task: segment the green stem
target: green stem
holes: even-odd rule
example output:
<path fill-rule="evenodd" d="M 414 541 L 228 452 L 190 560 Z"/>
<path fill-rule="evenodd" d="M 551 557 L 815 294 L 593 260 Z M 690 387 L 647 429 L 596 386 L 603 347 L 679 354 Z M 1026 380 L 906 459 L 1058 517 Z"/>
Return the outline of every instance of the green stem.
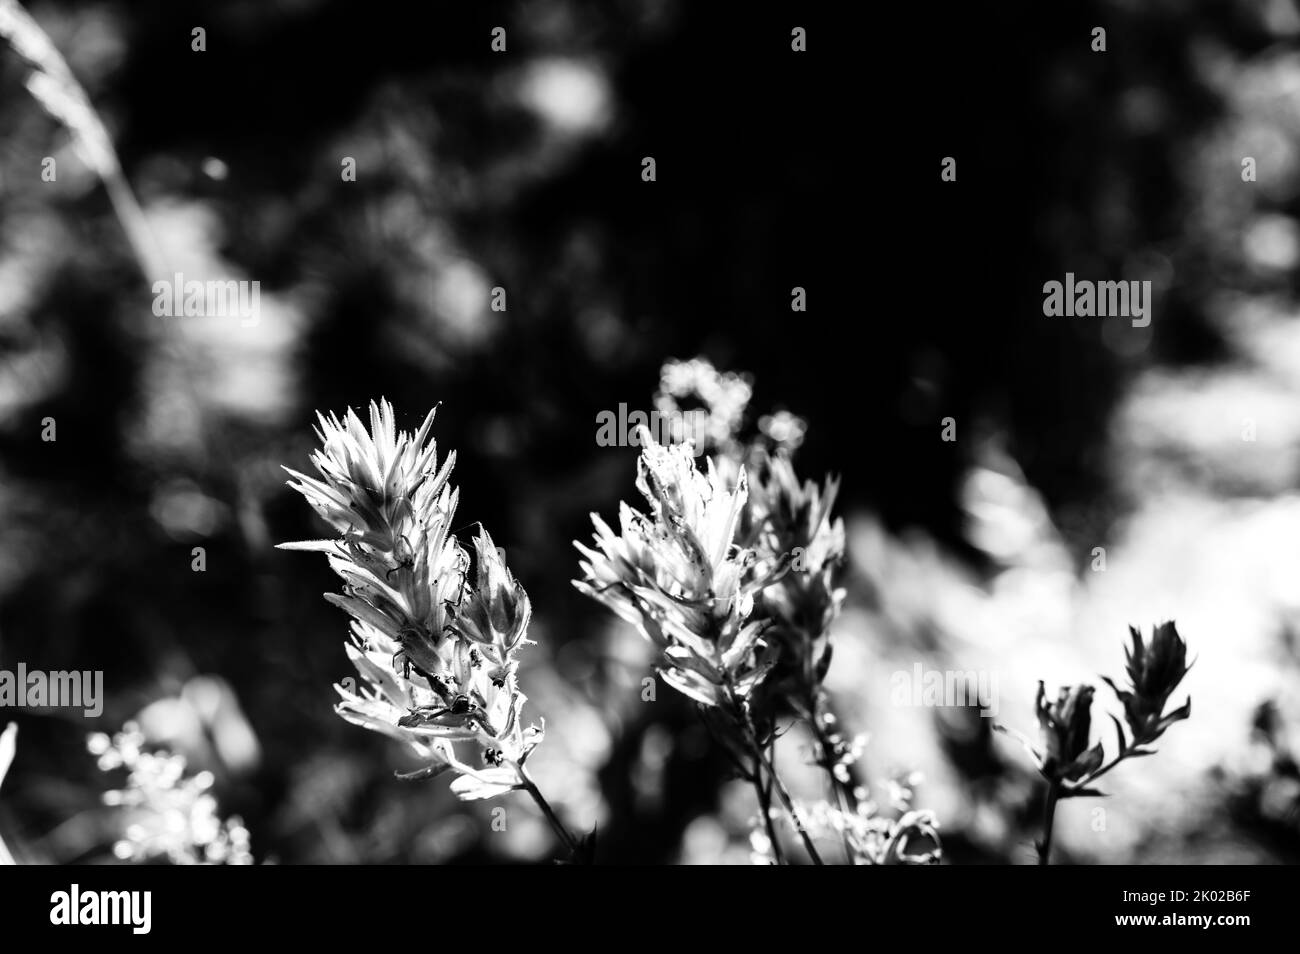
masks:
<path fill-rule="evenodd" d="M 761 814 L 767 835 L 772 847 L 772 851 L 778 865 L 787 864 L 772 818 L 771 789 L 771 780 L 765 786 L 762 776 L 762 762 L 755 756 L 752 778 L 759 804 L 759 810 Z"/>
<path fill-rule="evenodd" d="M 855 809 L 851 809 L 846 800 L 845 793 L 837 783 L 832 771 L 832 790 L 841 814 L 844 818 L 847 826 L 847 817 L 854 813 Z M 841 832 L 841 839 L 845 854 L 847 864 L 852 866 L 857 864 L 848 833 L 847 828 Z"/>
<path fill-rule="evenodd" d="M 103 171 L 103 179 L 110 202 L 126 235 L 141 270 L 149 284 L 168 276 L 166 260 L 145 215 L 114 156 L 113 169 Z"/>
<path fill-rule="evenodd" d="M 560 820 L 535 783 L 521 764 L 513 764 L 523 787 L 531 796 L 571 855 L 577 856 L 579 847 L 577 842 Z"/>
<path fill-rule="evenodd" d="M 1088 777 L 1083 784 L 1090 784 L 1094 781 L 1114 768 L 1124 760 L 1126 756 L 1127 752 L 1121 752 L 1108 764 L 1104 766 Z"/>
<path fill-rule="evenodd" d="M 847 781 L 840 779 L 835 772 L 838 757 L 832 735 L 825 723 L 825 711 L 823 707 L 825 697 L 824 693 L 811 699 L 800 713 L 813 732 L 819 753 L 818 763 L 826 773 L 834 800 L 841 814 L 847 816 L 857 811 L 857 800 L 852 777 Z M 852 865 L 857 864 L 847 831 L 841 833 L 847 864 Z"/>
<path fill-rule="evenodd" d="M 788 791 L 776 771 L 774 765 L 766 756 L 757 739 L 756 733 L 751 721 L 746 717 L 745 726 L 751 748 L 769 774 L 770 779 L 787 812 L 788 812 L 810 858 L 814 864 L 819 866 L 824 864 L 811 838 L 807 832 Z"/>
<path fill-rule="evenodd" d="M 1044 805 L 1043 838 L 1038 847 L 1039 865 L 1050 865 L 1049 860 L 1053 833 L 1055 808 L 1059 797 L 1060 787 L 1060 782 L 1051 782 L 1048 787 L 1045 797 Z"/>

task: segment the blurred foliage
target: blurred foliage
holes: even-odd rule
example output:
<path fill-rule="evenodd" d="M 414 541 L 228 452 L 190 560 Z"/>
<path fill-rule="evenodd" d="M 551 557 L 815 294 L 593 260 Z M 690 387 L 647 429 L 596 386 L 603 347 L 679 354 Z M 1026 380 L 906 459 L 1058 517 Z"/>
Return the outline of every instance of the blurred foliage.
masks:
<path fill-rule="evenodd" d="M 279 465 L 305 466 L 313 413 L 390 398 L 408 429 L 440 401 L 436 439 L 459 452 L 460 519 L 487 523 L 535 605 L 529 701 L 549 724 L 535 772 L 564 815 L 599 829 L 598 858 L 614 861 L 747 860 L 747 804 L 692 708 L 669 691 L 642 702 L 643 647 L 569 586 L 589 511 L 609 512 L 632 490 L 634 451 L 595 446 L 596 414 L 624 403 L 648 409 L 662 360 L 699 354 L 755 376 L 755 409 L 789 408 L 809 421 L 800 472 L 840 474 L 854 567 L 831 680 L 884 779 L 898 750 L 925 769 L 953 861 L 1024 860 L 1034 788 L 976 717 L 952 710 L 892 731 L 884 672 L 922 658 L 1005 668 L 1002 718 L 1028 720 L 1033 679 L 1069 662 L 1111 668 L 1127 623 L 1152 623 L 1143 604 L 1155 583 L 1171 550 L 1227 561 L 1283 554 L 1297 468 L 1300 433 L 1284 412 L 1300 377 L 1294 315 L 1300 181 L 1299 18 L 1290 2 L 1092 0 L 1060 10 L 1028 2 L 873 12 L 850 30 L 835 6 L 579 0 L 412 4 L 386 0 L 135 0 L 131 3 L 48 2 L 31 5 L 99 109 L 170 265 L 190 277 L 262 281 L 261 320 L 159 319 L 102 187 L 24 88 L 21 62 L 0 54 L 0 666 L 104 670 L 109 699 L 96 729 L 112 734 L 128 719 L 211 775 L 222 812 L 242 816 L 256 857 L 289 863 L 543 860 L 551 835 L 521 801 L 505 833 L 492 832 L 487 808 L 458 804 L 442 783 L 399 783 L 400 752 L 332 715 L 347 620 L 319 597 L 334 587 L 326 567 L 271 549 L 321 532 L 287 490 Z M 1063 850 L 1075 857 L 1296 858 L 1295 714 L 1279 701 L 1268 729 L 1251 726 L 1273 683 L 1245 687 L 1267 660 L 1283 687 L 1295 679 L 1296 578 L 1278 574 L 1264 594 L 1226 574 L 1200 581 L 1206 615 L 1172 605 L 1190 643 L 1240 654 L 1223 695 L 1223 742 L 1184 762 L 1185 827 L 1169 832 L 1133 816 L 1101 847 L 1062 823 Z M 0 832 L 21 861 L 105 858 L 119 837 L 80 720 L 23 712 L 20 748 L 0 801 Z M 1146 332 L 1041 317 L 1041 283 L 1068 270 L 1156 278 L 1158 318 Z M 1099 540 L 1131 554 L 1102 587 L 1079 581 Z M 1244 499 L 1273 499 L 1281 510 L 1226 529 Z M 1238 407 L 1264 421 L 1258 453 L 1240 444 Z M 1259 187 L 1240 182 L 1240 156 L 1260 158 Z M 809 54 L 788 54 L 794 22 L 809 29 Z M 958 156 L 958 183 L 939 183 L 938 158 Z M 808 288 L 809 312 L 790 315 L 792 286 Z M 938 441 L 940 417 L 959 420 L 959 442 Z M 1108 53 L 1088 50 L 1093 25 L 1108 26 Z M 1195 549 L 1169 531 L 1177 523 L 1200 529 Z M 642 156 L 657 158 L 658 182 L 640 181 Z M 490 51 L 495 25 L 508 28 L 508 53 Z M 488 309 L 491 287 L 507 289 L 507 312 Z M 57 182 L 39 180 L 42 157 L 58 160 Z M 1242 605 L 1258 611 L 1232 629 L 1224 616 Z M 207 29 L 207 52 L 189 48 L 196 25 Z M 57 420 L 57 442 L 41 442 L 43 418 Z M 340 181 L 346 156 L 357 160 L 357 182 Z M 1255 752 L 1245 767 L 1220 754 Z"/>

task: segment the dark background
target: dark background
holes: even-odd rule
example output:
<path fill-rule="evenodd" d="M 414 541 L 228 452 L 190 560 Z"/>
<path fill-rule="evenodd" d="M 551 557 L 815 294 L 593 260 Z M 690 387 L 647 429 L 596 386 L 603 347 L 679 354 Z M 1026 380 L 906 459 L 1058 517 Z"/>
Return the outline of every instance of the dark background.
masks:
<path fill-rule="evenodd" d="M 143 2 L 33 6 L 113 131 L 125 171 L 169 252 L 200 245 L 232 272 L 262 282 L 262 324 L 198 334 L 149 313 L 150 296 L 103 192 L 86 173 L 68 185 L 39 182 L 40 156 L 76 169 L 64 131 L 25 93 L 20 59 L 0 56 L 0 522 L 0 664 L 104 670 L 109 703 L 96 729 L 109 731 L 204 673 L 225 681 L 221 716 L 158 716 L 173 745 L 216 773 L 222 810 L 244 816 L 259 860 L 394 862 L 547 858 L 545 840 L 496 847 L 482 806 L 458 807 L 442 783 L 401 784 L 390 773 L 406 766 L 388 743 L 333 716 L 331 684 L 347 675 L 344 618 L 319 597 L 337 586 L 323 561 L 271 547 L 322 533 L 277 467 L 306 468 L 313 414 L 388 397 L 408 428 L 440 401 L 436 439 L 459 453 L 460 523 L 485 522 L 531 596 L 537 617 L 534 710 L 547 715 L 558 778 L 602 793 L 601 858 L 636 862 L 723 858 L 689 837 L 700 816 L 729 818 L 724 773 L 687 704 L 665 692 L 654 706 L 634 706 L 639 685 L 609 653 L 610 616 L 570 588 L 577 566 L 570 542 L 633 495 L 633 451 L 595 446 L 595 415 L 622 402 L 646 408 L 665 358 L 699 355 L 755 378 L 754 409 L 788 408 L 810 422 L 800 472 L 843 476 L 840 513 L 873 513 L 888 534 L 922 533 L 978 578 L 996 569 L 969 537 L 959 489 L 982 439 L 995 434 L 1044 503 L 1076 571 L 1085 573 L 1091 547 L 1137 506 L 1113 429 L 1116 409 L 1142 374 L 1222 367 L 1234 357 L 1206 303 L 1214 286 L 1288 298 L 1294 270 L 1253 271 L 1238 248 L 1201 228 L 1206 205 L 1240 232 L 1257 213 L 1294 214 L 1294 192 L 1278 186 L 1255 206 L 1207 195 L 1197 177 L 1216 136 L 1253 101 L 1233 102 L 1211 68 L 1226 61 L 1242 71 L 1294 48 L 1289 4 L 1149 3 L 871 5 L 621 2 Z M 19 754 L 0 801 L 0 827 L 15 853 L 35 861 L 100 858 L 116 836 L 80 721 L 20 712 Z M 1282 756 L 1251 773 L 1206 762 L 1210 802 L 1231 808 L 1220 839 L 1251 860 L 1296 859 L 1295 765 Z M 1041 283 L 1065 273 L 1146 276 L 1155 260 L 1169 273 L 1150 334 L 1107 339 L 1099 322 L 1044 319 Z M 552 57 L 596 64 L 608 101 L 608 123 L 565 137 L 513 94 L 530 65 Z M 959 819 L 946 834 L 953 861 L 1022 860 L 1030 794 L 992 786 L 991 803 L 1008 824 L 989 837 Z M 948 746 L 958 791 L 1021 771 L 983 735 Z M 462 264 L 510 296 L 504 316 L 447 305 L 437 282 Z M 212 720 L 241 719 L 258 741 L 239 769 L 212 739 Z M 600 721 L 596 747 L 554 740 L 582 722 L 546 704 Z M 652 798 L 641 789 L 649 740 L 664 753 Z M 881 584 L 862 571 L 850 598 L 871 605 Z M 340 157 L 357 157 L 357 182 L 339 182 Z M 958 158 L 958 182 L 939 181 L 942 157 Z M 1295 486 L 1288 470 L 1260 495 L 1284 495 Z M 1092 26 L 1108 28 L 1108 52 L 1089 49 Z M 808 53 L 789 50 L 794 25 L 808 29 Z M 491 28 L 507 28 L 508 53 L 490 51 Z M 808 312 L 790 313 L 794 285 L 807 288 Z M 207 52 L 190 50 L 191 27 L 207 28 Z M 938 440 L 946 416 L 958 420 L 959 441 Z M 640 181 L 644 155 L 656 157 L 658 181 Z M 206 548 L 207 571 L 191 571 L 191 547 Z M 56 418 L 58 442 L 40 440 L 44 417 Z M 1029 697 L 1006 704 L 1028 727 Z M 1117 658 L 1123 630 L 1099 637 Z M 204 173 L 208 156 L 226 164 L 223 177 Z M 1240 184 L 1230 149 L 1222 175 Z M 575 817 L 596 804 L 573 795 Z M 1294 143 L 1294 120 L 1274 124 Z"/>

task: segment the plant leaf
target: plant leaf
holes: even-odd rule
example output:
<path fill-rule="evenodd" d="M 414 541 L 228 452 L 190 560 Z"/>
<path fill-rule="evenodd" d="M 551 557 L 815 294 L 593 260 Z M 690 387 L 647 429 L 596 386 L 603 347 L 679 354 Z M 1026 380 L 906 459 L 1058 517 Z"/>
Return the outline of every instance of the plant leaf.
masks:
<path fill-rule="evenodd" d="M 408 773 L 398 772 L 394 773 L 397 778 L 403 780 L 416 780 L 436 777 L 451 769 L 451 765 L 447 763 L 433 763 Z"/>
<path fill-rule="evenodd" d="M 1128 741 L 1121 722 L 1118 717 L 1113 714 L 1108 714 L 1115 726 L 1120 745 L 1119 750 L 1120 754 L 1124 754 L 1128 748 Z"/>

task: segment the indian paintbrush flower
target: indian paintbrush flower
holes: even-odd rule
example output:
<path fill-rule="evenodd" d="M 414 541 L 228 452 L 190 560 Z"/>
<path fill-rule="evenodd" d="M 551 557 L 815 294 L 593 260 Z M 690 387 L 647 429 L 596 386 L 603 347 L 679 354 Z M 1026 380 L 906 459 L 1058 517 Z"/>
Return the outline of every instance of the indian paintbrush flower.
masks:
<path fill-rule="evenodd" d="M 1040 680 L 1035 705 L 1044 741 L 1044 752 L 1040 758 L 1039 771 L 1051 782 L 1075 783 L 1089 776 L 1101 765 L 1104 751 L 1100 742 L 1090 748 L 1089 741 L 1091 730 L 1091 708 L 1094 692 L 1093 687 L 1085 684 L 1060 689 L 1056 701 L 1048 701 L 1043 684 Z"/>
<path fill-rule="evenodd" d="M 1083 684 L 1061 689 L 1055 702 L 1048 701 L 1043 684 L 1040 680 L 1035 705 L 1044 740 L 1044 750 L 1040 753 L 1024 737 L 999 725 L 994 728 L 1018 737 L 1049 784 L 1044 798 L 1043 839 L 1037 844 L 1039 864 L 1049 864 L 1055 808 L 1060 799 L 1105 794 L 1090 785 L 1128 758 L 1155 754 L 1153 749 L 1141 747 L 1156 740 L 1174 723 L 1190 717 L 1190 701 L 1167 715 L 1163 714 L 1167 702 L 1188 671 L 1186 646 L 1172 621 L 1155 626 L 1150 642 L 1145 642 L 1136 628 L 1129 626 L 1133 645 L 1126 653 L 1131 690 L 1119 690 L 1111 679 L 1102 677 L 1121 700 L 1133 739 L 1130 743 L 1117 716 L 1110 715 L 1118 736 L 1118 748 L 1111 761 L 1103 765 L 1103 748 L 1100 742 L 1089 747 L 1094 688 Z"/>
<path fill-rule="evenodd" d="M 1191 705 L 1190 699 L 1181 707 L 1165 716 L 1164 710 L 1170 696 L 1176 689 L 1190 668 L 1186 661 L 1186 645 L 1171 620 L 1155 626 L 1150 641 L 1145 643 L 1137 628 L 1130 627 L 1132 649 L 1126 649 L 1126 667 L 1132 691 L 1119 689 L 1110 678 L 1102 677 L 1115 692 L 1123 706 L 1127 723 L 1132 734 L 1132 747 L 1157 740 L 1172 724 L 1190 717 Z"/>
<path fill-rule="evenodd" d="M 771 456 L 757 448 L 745 470 L 750 477 L 750 497 L 742 518 L 741 541 L 755 551 L 756 563 L 770 583 L 759 592 L 756 615 L 771 621 L 769 639 L 780 648 L 780 656 L 767 686 L 768 704 L 780 708 L 784 699 L 797 712 L 812 720 L 819 707 L 818 699 L 831 657 L 829 630 L 846 594 L 834 584 L 846 554 L 843 521 L 830 518 L 839 483 L 831 477 L 822 488 L 810 480 L 800 484 L 787 453 Z"/>
<path fill-rule="evenodd" d="M 778 716 L 790 711 L 805 721 L 815 738 L 815 761 L 827 774 L 838 804 L 847 812 L 856 808 L 858 783 L 853 765 L 857 757 L 856 747 L 842 736 L 823 685 L 832 657 L 830 629 L 846 594 L 836 583 L 845 559 L 845 533 L 842 520 L 831 517 L 839 482 L 831 477 L 821 486 L 812 481 L 799 482 L 788 451 L 769 452 L 761 444 L 750 449 L 745 467 L 750 479 L 751 494 L 742 521 L 741 539 L 758 553 L 758 565 L 774 567 L 773 581 L 758 594 L 756 614 L 772 622 L 767 637 L 778 649 L 777 661 L 754 701 L 759 726 L 773 725 Z"/>
<path fill-rule="evenodd" d="M 658 649 L 657 670 L 668 684 L 706 708 L 706 723 L 721 727 L 738 769 L 754 784 L 764 816 L 773 787 L 791 814 L 814 863 L 822 863 L 766 753 L 772 740 L 756 727 L 749 699 L 776 661 L 777 648 L 763 636 L 771 621 L 755 615 L 755 597 L 775 576 L 775 567 L 757 566 L 755 552 L 737 543 L 737 534 L 748 493 L 743 469 L 732 483 L 709 459 L 706 472 L 696 468 L 691 444 L 660 447 L 642 427 L 637 485 L 650 510 L 646 514 L 621 504 L 618 534 L 594 513 L 595 546 L 574 543 L 585 559 L 579 562 L 584 576 L 575 586 L 633 624 Z M 772 784 L 761 781 L 766 771 Z"/>
<path fill-rule="evenodd" d="M 454 453 L 438 468 L 436 443 L 429 438 L 434 410 L 415 433 L 397 432 L 392 405 L 371 403 L 369 432 L 351 409 L 343 420 L 321 416 L 317 434 L 322 446 L 310 457 L 321 479 L 291 471 L 291 484 L 339 534 L 338 539 L 282 544 L 284 548 L 324 552 L 345 586 L 342 594 L 326 594 L 326 599 L 352 616 L 352 641 L 345 647 L 363 682 L 359 692 L 339 684 L 338 712 L 345 720 L 407 743 L 424 764 L 403 778 L 429 777 L 451 769 L 459 775 L 451 787 L 463 799 L 486 798 L 518 788 L 532 789 L 522 765 L 542 738 L 541 726 L 525 726 L 521 712 L 526 698 L 516 685 L 517 653 L 524 644 L 532 610 L 527 595 L 509 571 L 485 529 L 475 539 L 475 581 L 469 582 L 471 559 L 451 531 L 459 494 L 448 485 Z"/>
<path fill-rule="evenodd" d="M 805 423 L 788 413 L 759 422 L 764 437 L 748 444 L 738 437 L 753 388 L 746 376 L 719 373 L 707 360 L 665 363 L 655 403 L 661 414 L 680 413 L 683 400 L 703 404 L 710 417 L 704 440 L 706 470 L 697 469 L 690 444 L 661 447 L 642 428 L 637 485 L 649 508 L 645 513 L 621 503 L 617 530 L 593 513 L 594 540 L 591 546 L 576 542 L 583 576 L 574 585 L 632 624 L 657 648 L 656 668 L 667 683 L 702 705 L 706 723 L 727 749 L 739 774 L 754 783 L 763 830 L 754 835 L 761 854 L 783 860 L 770 813 L 773 794 L 782 801 L 815 864 L 822 862 L 772 762 L 779 716 L 794 714 L 812 727 L 819 752 L 816 763 L 830 775 L 840 812 L 857 811 L 857 785 L 851 769 L 861 747 L 843 740 L 822 685 L 830 663 L 829 630 L 845 596 L 836 579 L 845 558 L 845 526 L 831 515 L 839 481 L 800 482 L 789 457 L 802 438 Z"/>
<path fill-rule="evenodd" d="M 788 571 L 761 593 L 769 615 L 788 628 L 823 634 L 840 609 L 845 591 L 834 586 L 834 577 L 845 558 L 845 534 L 842 520 L 830 518 L 838 490 L 838 480 L 830 477 L 821 488 L 814 481 L 799 482 L 788 454 L 762 455 L 746 469 L 751 478 L 749 504 L 744 520 L 756 538 L 755 547 L 761 558 L 785 561 Z"/>
<path fill-rule="evenodd" d="M 531 605 L 527 594 L 510 572 L 486 531 L 481 529 L 474 542 L 476 555 L 476 585 L 459 612 L 455 626 L 457 632 L 475 645 L 475 651 L 490 663 L 489 677 L 494 680 L 505 679 L 513 667 L 513 655 L 518 647 L 526 641 L 527 628 L 531 619 Z"/>
<path fill-rule="evenodd" d="M 707 473 L 696 469 L 689 445 L 660 446 L 643 430 L 637 484 L 650 509 L 649 515 L 621 505 L 619 534 L 593 513 L 595 532 L 594 548 L 574 543 L 585 558 L 580 564 L 585 577 L 574 584 L 582 592 L 602 602 L 637 627 L 659 651 L 658 669 L 667 683 L 703 705 L 715 706 L 747 697 L 775 661 L 771 645 L 763 639 L 766 621 L 752 618 L 755 594 L 767 581 L 749 574 L 754 553 L 735 544 L 736 529 L 747 494 L 744 476 L 732 490 L 710 462 Z"/>

